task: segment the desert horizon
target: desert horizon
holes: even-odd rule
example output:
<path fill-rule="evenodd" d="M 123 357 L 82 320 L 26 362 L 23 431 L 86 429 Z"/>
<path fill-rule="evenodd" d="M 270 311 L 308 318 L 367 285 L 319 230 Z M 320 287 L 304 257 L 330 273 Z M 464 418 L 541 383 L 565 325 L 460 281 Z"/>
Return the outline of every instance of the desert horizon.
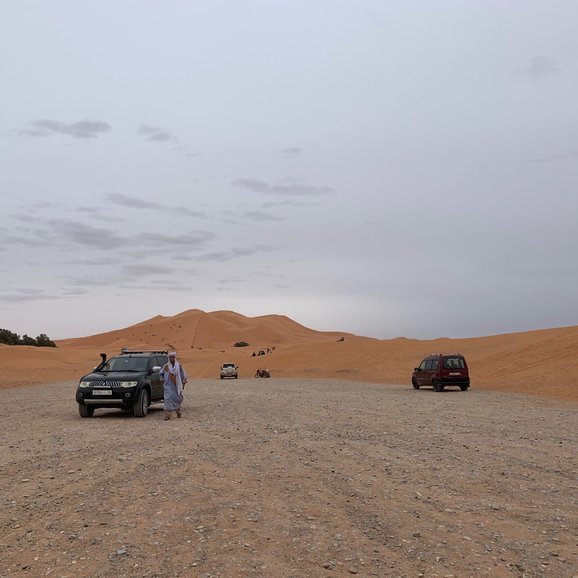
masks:
<path fill-rule="evenodd" d="M 460 352 L 468 360 L 473 389 L 524 393 L 574 401 L 578 401 L 578 326 L 572 326 L 461 339 L 442 338 L 423 340 L 401 337 L 393 339 L 379 339 L 335 331 L 320 331 L 306 327 L 284 315 L 276 314 L 249 317 L 227 310 L 208 312 L 197 309 L 190 309 L 169 317 L 158 315 L 128 327 L 82 337 L 56 340 L 57 348 L 42 348 L 27 346 L 0 345 L 0 363 L 4 376 L 1 387 L 20 387 L 66 380 L 76 381 L 97 363 L 101 351 L 113 356 L 123 348 L 176 350 L 191 379 L 217 377 L 221 362 L 234 362 L 240 367 L 240 378 L 253 376 L 257 368 L 266 366 L 274 377 L 331 378 L 373 383 L 410 385 L 411 372 L 425 355 L 436 352 Z M 252 356 L 253 352 L 271 350 L 264 356 Z M 248 343 L 246 347 L 234 347 L 239 342 Z"/>

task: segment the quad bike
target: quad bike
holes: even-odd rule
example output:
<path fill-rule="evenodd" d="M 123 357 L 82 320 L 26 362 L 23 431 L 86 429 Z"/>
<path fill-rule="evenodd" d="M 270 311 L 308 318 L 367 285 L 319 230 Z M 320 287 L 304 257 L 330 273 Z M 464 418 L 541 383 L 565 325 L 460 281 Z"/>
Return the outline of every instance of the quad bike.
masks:
<path fill-rule="evenodd" d="M 256 377 L 265 378 L 269 378 L 270 376 L 270 371 L 267 369 L 257 369 L 255 376 Z"/>

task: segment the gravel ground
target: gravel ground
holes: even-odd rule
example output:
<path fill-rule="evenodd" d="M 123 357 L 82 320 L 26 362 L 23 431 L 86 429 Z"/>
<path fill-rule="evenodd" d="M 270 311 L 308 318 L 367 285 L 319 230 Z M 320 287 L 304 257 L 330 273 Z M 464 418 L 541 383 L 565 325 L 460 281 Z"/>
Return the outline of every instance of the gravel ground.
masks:
<path fill-rule="evenodd" d="M 163 422 L 162 406 L 154 406 L 146 419 L 134 418 L 117 410 L 97 410 L 93 419 L 80 419 L 74 399 L 75 383 L 60 383 L 22 389 L 0 390 L 0 576 L 111 577 L 330 577 L 334 576 L 425 577 L 578 577 L 578 407 L 549 400 L 474 390 L 442 392 L 331 380 L 270 379 L 196 380 L 187 386 L 183 419 Z"/>

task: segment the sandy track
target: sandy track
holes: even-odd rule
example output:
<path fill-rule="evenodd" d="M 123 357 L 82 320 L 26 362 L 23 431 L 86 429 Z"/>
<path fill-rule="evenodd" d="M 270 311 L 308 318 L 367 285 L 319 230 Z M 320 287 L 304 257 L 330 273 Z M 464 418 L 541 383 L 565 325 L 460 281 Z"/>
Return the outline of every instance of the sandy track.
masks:
<path fill-rule="evenodd" d="M 427 577 L 534 576 L 570 577 L 578 575 L 578 434 L 576 405 L 508 394 L 451 391 L 438 394 L 426 390 L 329 380 L 241 379 L 237 381 L 200 380 L 189 383 L 183 419 L 164 422 L 159 408 L 141 420 L 114 410 L 97 410 L 94 419 L 78 418 L 72 382 L 0 391 L 0 576 L 186 577 L 423 576 Z"/>

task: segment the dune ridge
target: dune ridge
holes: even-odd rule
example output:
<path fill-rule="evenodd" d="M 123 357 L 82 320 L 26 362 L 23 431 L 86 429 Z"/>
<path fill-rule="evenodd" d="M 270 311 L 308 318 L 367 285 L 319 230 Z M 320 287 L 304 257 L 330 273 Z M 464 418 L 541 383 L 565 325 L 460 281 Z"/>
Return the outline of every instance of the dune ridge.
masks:
<path fill-rule="evenodd" d="M 209 312 L 191 309 L 170 317 L 156 316 L 125 328 L 85 337 L 57 340 L 57 349 L 20 346 L 0 346 L 0 368 L 4 377 L 1 387 L 14 387 L 65 380 L 75 381 L 98 362 L 100 351 L 115 355 L 122 347 L 150 349 L 176 349 L 191 378 L 217 378 L 219 365 L 227 360 L 239 364 L 241 378 L 253 376 L 257 367 L 269 367 L 273 376 L 310 378 L 325 377 L 380 383 L 409 384 L 412 370 L 424 355 L 435 352 L 459 352 L 465 355 L 469 363 L 473 389 L 489 389 L 520 392 L 578 401 L 578 326 L 573 326 L 474 338 L 421 340 L 405 338 L 382 340 L 341 332 L 325 332 L 308 328 L 283 315 L 269 315 L 249 317 L 227 310 Z M 253 357 L 251 353 L 269 348 L 273 352 Z M 249 347 L 234 347 L 240 341 L 249 342 Z"/>

